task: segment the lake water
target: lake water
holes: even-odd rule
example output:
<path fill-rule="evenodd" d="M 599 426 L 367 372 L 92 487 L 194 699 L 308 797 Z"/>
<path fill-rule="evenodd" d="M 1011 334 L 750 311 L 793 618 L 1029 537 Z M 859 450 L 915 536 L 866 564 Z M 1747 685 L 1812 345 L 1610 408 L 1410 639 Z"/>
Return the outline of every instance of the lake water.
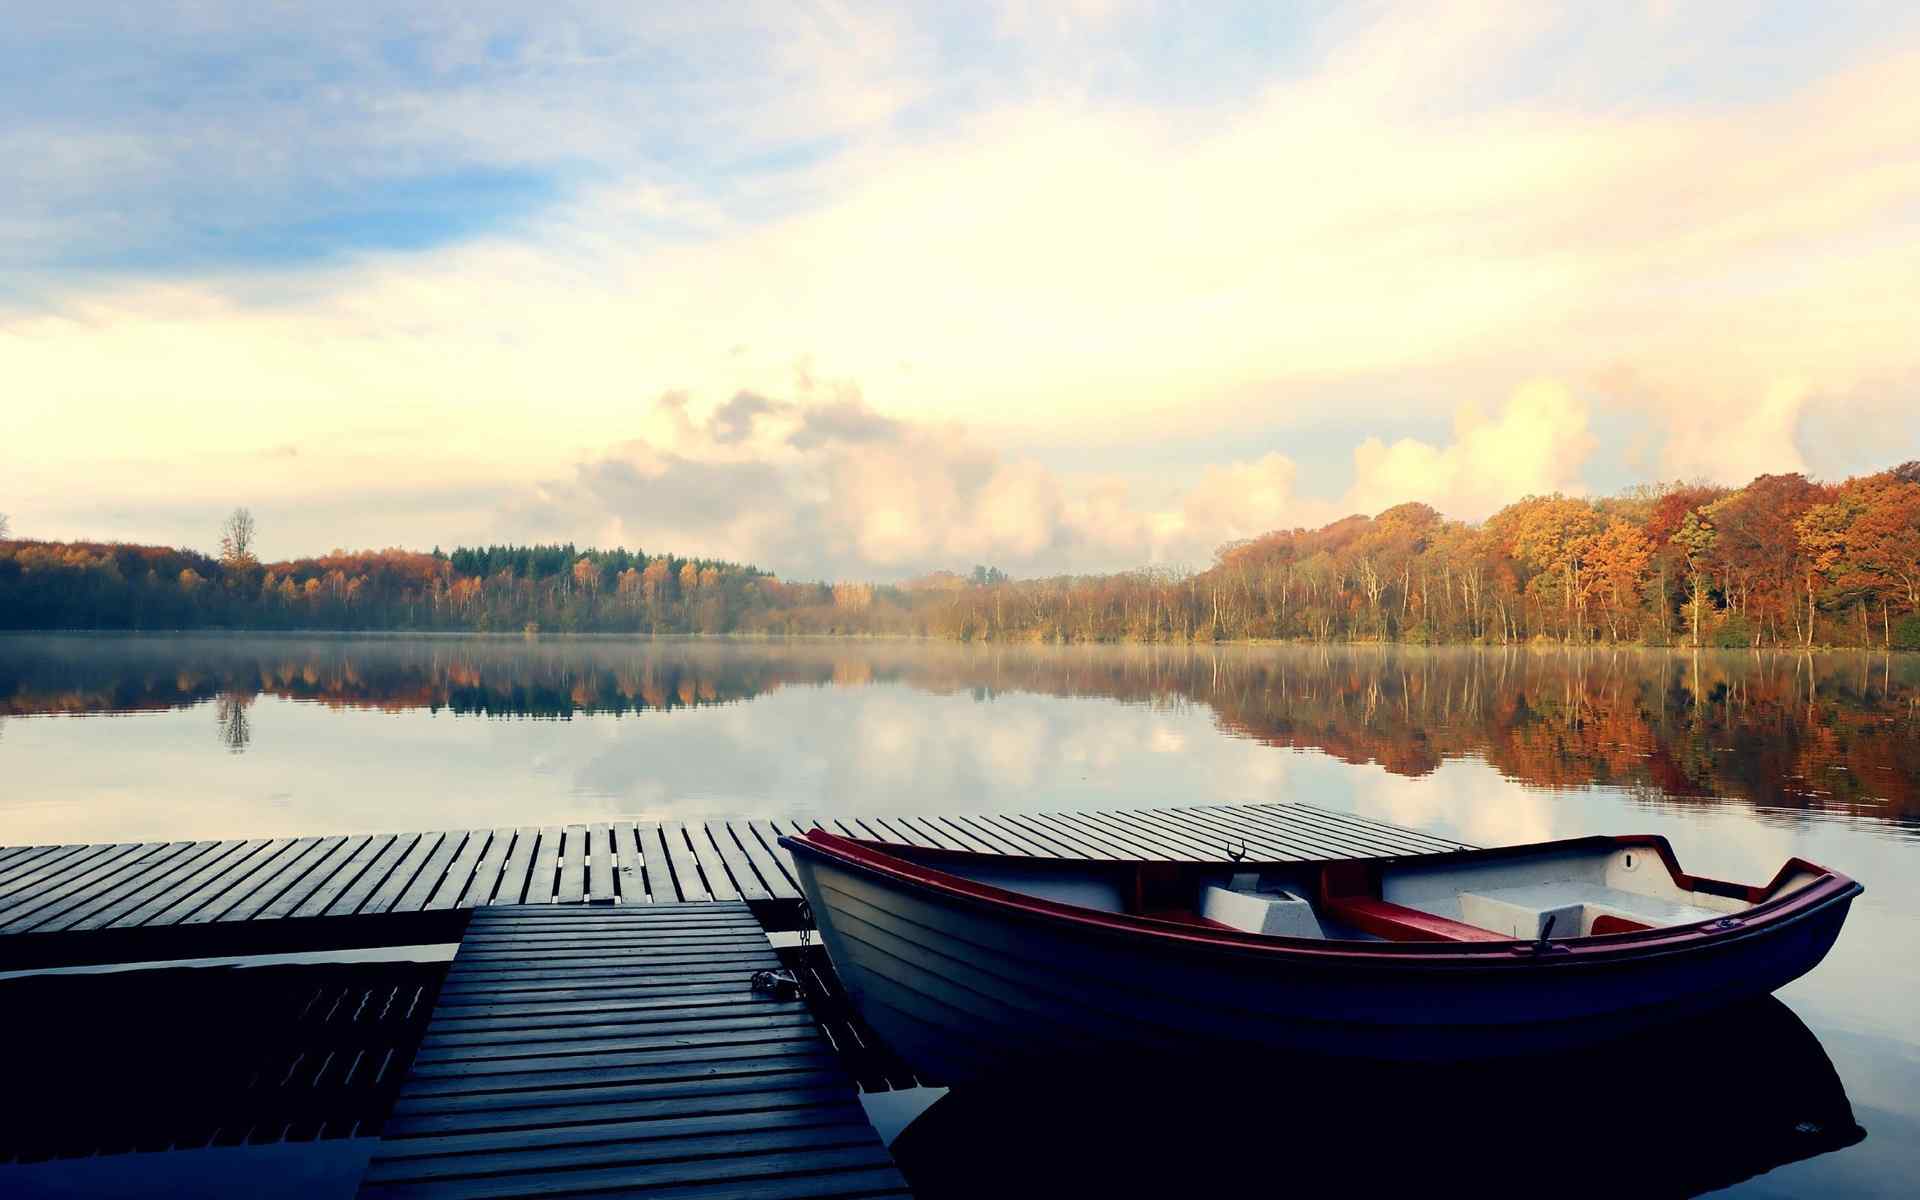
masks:
<path fill-rule="evenodd" d="M 1920 1166 L 1920 658 L 1629 651 L 974 646 L 885 641 L 758 643 L 573 639 L 33 636 L 0 637 L 0 843 L 146 840 L 407 830 L 609 820 L 1039 810 L 1302 799 L 1489 845 L 1597 833 L 1664 833 L 1690 871 L 1758 883 L 1795 854 L 1849 873 L 1868 887 L 1823 967 L 1780 994 L 1835 1067 L 1865 1140 L 1736 1184 L 1740 1195 L 1907 1194 Z M 1606 1127 L 1609 1150 L 1627 1154 L 1635 1124 L 1687 1119 L 1656 1101 Z"/>

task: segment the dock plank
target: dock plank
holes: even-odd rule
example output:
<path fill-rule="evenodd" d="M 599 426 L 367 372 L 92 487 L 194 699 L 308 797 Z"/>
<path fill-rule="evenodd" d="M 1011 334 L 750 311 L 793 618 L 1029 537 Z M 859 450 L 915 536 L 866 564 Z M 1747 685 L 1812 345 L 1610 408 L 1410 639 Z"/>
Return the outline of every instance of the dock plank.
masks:
<path fill-rule="evenodd" d="M 588 826 L 588 862 L 587 897 L 596 904 L 614 903 L 618 895 L 613 876 L 611 835 L 608 823 L 595 823 Z"/>
<path fill-rule="evenodd" d="M 1090 860 L 1224 861 L 1244 843 L 1250 856 L 1263 860 L 1386 858 L 1472 848 L 1438 835 L 1314 805 L 1236 803 L 1070 812 L 857 815 L 815 820 L 745 818 L 666 822 L 600 821 L 560 826 L 196 841 L 0 847 L 0 947 L 16 945 L 10 938 L 77 937 L 97 931 L 119 931 L 122 942 L 176 925 L 211 932 L 235 923 L 446 912 L 527 905 L 566 909 L 750 901 L 777 921 L 799 920 L 797 870 L 779 840 L 817 826 L 848 836 L 914 846 Z M 316 924 L 288 937 L 366 944 Z M 429 925 L 428 934 L 449 937 L 459 926 Z M 257 941 L 286 940 L 262 929 Z M 23 956 L 47 962 L 51 951 Z"/>
<path fill-rule="evenodd" d="M 202 920 L 244 920 L 251 919 L 323 862 L 329 853 L 347 840 L 344 836 L 310 839 L 308 845 L 284 856 L 282 863 L 260 877 L 246 894 L 218 913 L 203 912 L 197 916 Z"/>
<path fill-rule="evenodd" d="M 179 919 L 213 898 L 235 879 L 271 860 L 287 843 L 279 839 L 262 838 L 249 840 L 241 845 L 236 853 L 223 856 L 150 896 L 142 903 L 111 921 L 109 927 L 120 928 L 138 926 L 157 921 L 162 925 Z"/>
<path fill-rule="evenodd" d="M 423 911 L 442 911 L 457 907 L 472 881 L 482 859 L 493 839 L 493 830 L 482 829 L 469 832 L 464 843 L 448 863 L 441 879 L 421 904 Z"/>
<path fill-rule="evenodd" d="M 501 827 L 493 830 L 486 850 L 476 865 L 455 903 L 459 908 L 472 908 L 488 904 L 501 884 L 507 862 L 519 831 L 512 827 Z"/>
<path fill-rule="evenodd" d="M 625 904 L 651 903 L 648 887 L 646 858 L 638 836 L 638 825 L 633 822 L 615 822 L 612 827 L 614 850 L 617 862 L 615 867 L 616 885 L 621 902 Z"/>
<path fill-rule="evenodd" d="M 429 1029 L 361 1182 L 362 1197 L 562 1196 L 634 1190 L 684 1200 L 758 1196 L 906 1195 L 906 1185 L 856 1101 L 856 1091 L 801 1000 L 776 1000 L 747 990 L 746 975 L 780 962 L 743 901 L 604 906 L 491 906 L 476 911 L 438 999 Z M 573 986 L 529 993 L 494 970 L 499 961 L 515 962 L 527 978 L 577 985 L 601 978 L 581 962 L 612 962 L 632 985 L 609 991 Z M 734 981 L 727 991 L 674 993 L 677 967 L 659 965 L 689 958 L 722 968 Z"/>
<path fill-rule="evenodd" d="M 175 843 L 178 852 L 144 858 L 133 870 L 104 883 L 98 890 L 89 889 L 87 894 L 75 897 L 72 906 L 65 906 L 29 927 L 34 931 L 49 932 L 74 928 L 96 914 L 151 891 L 165 880 L 185 873 L 205 855 L 216 853 L 224 843 L 217 841 Z"/>
<path fill-rule="evenodd" d="M 394 836 L 383 843 L 377 841 L 366 848 L 374 852 L 362 869 L 351 880 L 337 876 L 300 906 L 294 915 L 322 914 L 327 916 L 350 915 L 359 912 L 368 899 L 387 879 L 423 836 L 419 833 L 407 833 Z"/>
<path fill-rule="evenodd" d="M 42 891 L 30 891 L 22 903 L 0 911 L 0 933 L 25 931 L 51 921 L 115 887 L 118 882 L 152 866 L 156 860 L 163 862 L 172 859 L 190 843 L 134 845 L 121 854 L 104 859 L 87 872 L 69 878 L 58 886 Z"/>
<path fill-rule="evenodd" d="M 555 900 L 561 903 L 579 903 L 585 900 L 587 892 L 587 875 L 589 851 L 586 826 L 577 824 L 564 827 L 562 848 L 560 855 L 560 874 Z"/>
<path fill-rule="evenodd" d="M 522 827 L 516 830 L 514 844 L 502 870 L 501 878 L 491 902 L 497 905 L 522 903 L 526 896 L 539 841 L 539 829 Z"/>
<path fill-rule="evenodd" d="M 525 894 L 525 902 L 529 904 L 550 903 L 554 897 L 562 845 L 562 828 L 555 826 L 541 827 L 532 867 Z"/>
<path fill-rule="evenodd" d="M 772 895 L 761 882 L 756 871 L 742 848 L 736 843 L 724 822 L 703 822 L 691 827 L 696 858 L 719 863 L 721 871 L 728 877 L 736 898 L 751 901 L 766 900 Z"/>
<path fill-rule="evenodd" d="M 713 898 L 702 877 L 691 847 L 686 838 L 682 824 L 678 822 L 663 822 L 658 828 L 658 836 L 671 869 L 675 892 L 680 901 L 707 901 Z"/>

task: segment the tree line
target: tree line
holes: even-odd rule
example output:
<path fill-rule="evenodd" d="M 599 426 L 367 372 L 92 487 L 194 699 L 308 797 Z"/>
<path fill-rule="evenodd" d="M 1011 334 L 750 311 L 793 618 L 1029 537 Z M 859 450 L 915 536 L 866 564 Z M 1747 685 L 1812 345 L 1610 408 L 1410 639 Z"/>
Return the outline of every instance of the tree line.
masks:
<path fill-rule="evenodd" d="M 1282 530 L 1223 547 L 1203 571 L 1149 568 L 1112 574 L 1013 580 L 994 567 L 934 574 L 896 585 L 786 581 L 748 564 L 564 544 L 346 552 L 274 563 L 256 560 L 252 514 L 237 509 L 222 532 L 220 554 L 132 544 L 0 540 L 0 629 L 353 629 L 748 634 L 922 635 L 963 640 L 1191 642 L 1241 640 L 1702 645 L 1729 647 L 1873 646 L 1920 650 L 1920 462 L 1827 484 L 1797 474 L 1763 475 L 1738 490 L 1698 482 L 1643 486 L 1610 497 L 1527 496 L 1478 524 L 1451 520 L 1416 502 L 1313 529 Z"/>

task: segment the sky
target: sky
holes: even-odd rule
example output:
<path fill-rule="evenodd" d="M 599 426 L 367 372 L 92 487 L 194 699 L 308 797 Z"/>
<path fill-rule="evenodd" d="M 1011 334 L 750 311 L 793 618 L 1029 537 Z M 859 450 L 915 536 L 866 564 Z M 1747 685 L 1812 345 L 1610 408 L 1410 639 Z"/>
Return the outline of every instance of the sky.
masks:
<path fill-rule="evenodd" d="M 1018 574 L 1206 564 L 1223 542 L 1416 500 L 1473 521 L 1530 492 L 1605 493 L 1642 481 L 1800 471 L 1831 479 L 1920 458 L 1920 13 L 1908 4 L 933 4 L 327 3 L 0 3 L 0 498 L 15 535 L 215 546 L 224 513 L 249 505 L 268 559 L 350 548 L 562 540 L 746 560 L 790 577 L 892 579 L 986 562 Z"/>

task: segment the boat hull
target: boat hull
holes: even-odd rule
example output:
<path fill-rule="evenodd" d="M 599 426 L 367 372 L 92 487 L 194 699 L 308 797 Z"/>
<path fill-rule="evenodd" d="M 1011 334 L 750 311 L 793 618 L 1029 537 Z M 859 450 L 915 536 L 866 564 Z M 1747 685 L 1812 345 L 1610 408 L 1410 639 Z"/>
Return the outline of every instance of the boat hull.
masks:
<path fill-rule="evenodd" d="M 793 846 L 800 880 L 823 941 L 855 1006 L 887 1043 L 927 1078 L 952 1085 L 1020 1074 L 1066 1059 L 1112 1063 L 1116 1055 L 1310 1053 L 1399 1061 L 1452 1060 L 1570 1049 L 1770 993 L 1815 966 L 1833 945 L 1857 887 L 1782 919 L 1683 948 L 1597 958 L 1505 952 L 1457 961 L 1406 955 L 1313 955 L 1195 939 L 1153 938 L 949 893 L 799 845 Z"/>

